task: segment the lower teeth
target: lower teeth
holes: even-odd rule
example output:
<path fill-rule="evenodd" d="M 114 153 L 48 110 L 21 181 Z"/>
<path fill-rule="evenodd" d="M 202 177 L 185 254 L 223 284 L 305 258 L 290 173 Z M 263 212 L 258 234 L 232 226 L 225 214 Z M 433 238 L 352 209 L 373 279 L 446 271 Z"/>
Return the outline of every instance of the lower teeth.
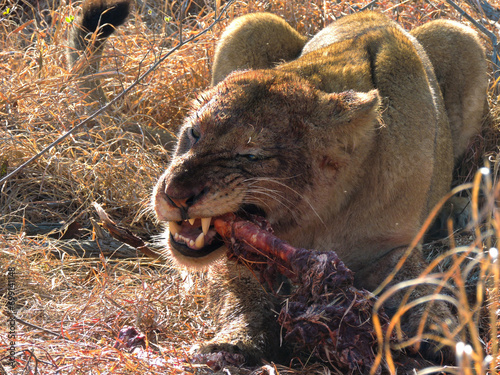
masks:
<path fill-rule="evenodd" d="M 172 235 L 174 236 L 173 237 L 176 242 L 179 242 L 183 243 L 189 247 L 198 250 L 196 249 L 201 249 L 205 244 L 205 236 L 202 232 L 197 238 L 196 241 L 185 238 L 177 233 L 176 233 Z"/>

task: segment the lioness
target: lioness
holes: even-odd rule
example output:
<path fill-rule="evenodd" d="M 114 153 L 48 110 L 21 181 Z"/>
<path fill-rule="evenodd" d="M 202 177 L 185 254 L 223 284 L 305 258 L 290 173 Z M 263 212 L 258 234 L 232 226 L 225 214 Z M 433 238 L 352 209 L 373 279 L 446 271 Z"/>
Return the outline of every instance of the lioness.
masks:
<path fill-rule="evenodd" d="M 279 17 L 265 13 L 251 14 L 235 19 L 222 36 L 215 53 L 213 71 L 213 86 L 199 97 L 179 132 L 179 139 L 172 162 L 160 178 L 153 192 L 152 204 L 159 220 L 169 224 L 164 243 L 175 262 L 192 269 L 210 268 L 212 286 L 208 292 L 214 303 L 220 330 L 213 340 L 200 348 L 200 353 L 221 352 L 241 353 L 249 364 L 265 359 L 275 360 L 279 349 L 279 329 L 275 320 L 276 303 L 247 269 L 223 260 L 226 249 L 211 225 L 212 218 L 230 212 L 242 215 L 253 213 L 263 216 L 271 223 L 276 235 L 297 247 L 335 251 L 354 273 L 356 286 L 374 290 L 393 269 L 419 230 L 430 210 L 449 189 L 454 162 L 463 153 L 471 136 L 479 131 L 486 100 L 487 83 L 485 53 L 475 32 L 459 23 L 448 21 L 433 21 L 409 33 L 380 13 L 366 11 L 341 18 L 308 41 Z M 425 330 L 436 333 L 445 325 L 452 331 L 458 323 L 445 303 L 434 301 Z M 419 249 L 415 249 L 393 282 L 415 278 L 426 266 Z M 410 336 L 416 332 L 425 305 L 419 305 L 402 318 L 402 327 Z M 435 351 L 434 345 L 422 345 L 421 352 L 429 358 L 452 361 L 452 350 Z M 432 288 L 422 284 L 410 297 L 415 299 L 432 292 Z M 397 309 L 400 300 L 395 296 L 385 306 L 389 314 Z M 109 7 L 103 2 L 87 2 L 87 11 Z M 106 21 L 117 26 L 123 19 L 114 21 L 110 10 Z M 81 23 L 86 30 L 93 31 L 98 25 Z"/>

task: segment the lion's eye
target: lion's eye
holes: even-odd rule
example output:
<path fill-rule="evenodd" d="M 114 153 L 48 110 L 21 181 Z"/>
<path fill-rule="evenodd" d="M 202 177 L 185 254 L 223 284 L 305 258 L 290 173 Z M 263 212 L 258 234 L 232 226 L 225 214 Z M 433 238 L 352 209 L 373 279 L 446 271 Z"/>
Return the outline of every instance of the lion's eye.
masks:
<path fill-rule="evenodd" d="M 250 153 L 246 153 L 244 154 L 240 154 L 239 156 L 246 159 L 246 160 L 251 161 L 256 161 L 262 159 L 256 154 Z"/>
<path fill-rule="evenodd" d="M 248 154 L 244 156 L 250 161 L 255 161 L 259 159 L 257 155 L 253 154 Z"/>
<path fill-rule="evenodd" d="M 192 138 L 193 138 L 195 144 L 200 138 L 201 136 L 200 130 L 194 127 L 192 127 L 189 129 L 189 133 L 191 137 Z"/>

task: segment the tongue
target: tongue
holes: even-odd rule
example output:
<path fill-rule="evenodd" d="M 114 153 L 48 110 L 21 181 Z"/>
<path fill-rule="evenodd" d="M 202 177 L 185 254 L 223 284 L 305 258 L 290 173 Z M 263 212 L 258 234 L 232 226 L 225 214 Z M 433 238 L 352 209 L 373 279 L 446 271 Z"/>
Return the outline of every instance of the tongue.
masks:
<path fill-rule="evenodd" d="M 179 233 L 181 236 L 190 240 L 196 240 L 199 235 L 201 233 L 200 228 L 189 225 L 183 225 L 182 228 L 181 232 Z"/>

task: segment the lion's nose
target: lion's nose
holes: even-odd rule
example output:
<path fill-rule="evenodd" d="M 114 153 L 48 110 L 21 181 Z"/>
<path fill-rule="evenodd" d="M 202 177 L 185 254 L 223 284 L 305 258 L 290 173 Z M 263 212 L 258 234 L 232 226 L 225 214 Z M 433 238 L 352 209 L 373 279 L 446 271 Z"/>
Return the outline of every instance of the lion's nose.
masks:
<path fill-rule="evenodd" d="M 188 201 L 192 200 L 192 198 L 174 198 L 168 194 L 166 193 L 167 200 L 174 206 L 178 208 L 179 208 L 181 214 L 182 220 L 187 220 L 189 219 L 188 212 L 189 206 Z"/>
<path fill-rule="evenodd" d="M 167 194 L 167 196 L 173 204 L 174 205 L 177 207 L 182 209 L 182 208 L 186 209 L 189 207 L 188 200 L 187 198 L 183 199 L 174 198 L 170 197 Z"/>
<path fill-rule="evenodd" d="M 179 208 L 181 215 L 184 220 L 188 220 L 188 209 L 198 201 L 205 195 L 209 188 L 204 188 L 200 190 L 192 190 L 186 194 L 181 196 L 174 194 L 167 188 L 165 194 L 167 198 L 173 206 Z"/>

